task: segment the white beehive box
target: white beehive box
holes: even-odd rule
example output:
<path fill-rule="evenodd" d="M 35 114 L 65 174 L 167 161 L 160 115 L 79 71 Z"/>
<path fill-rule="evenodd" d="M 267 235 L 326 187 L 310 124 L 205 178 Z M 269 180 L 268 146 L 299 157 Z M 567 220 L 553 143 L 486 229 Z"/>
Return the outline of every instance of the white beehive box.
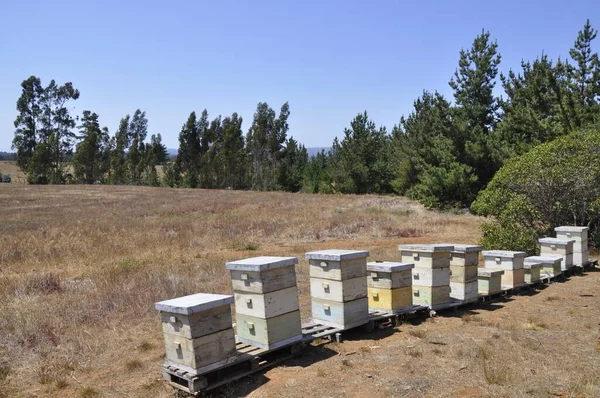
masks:
<path fill-rule="evenodd" d="M 516 251 L 489 250 L 482 252 L 484 259 L 485 268 L 508 270 L 514 270 L 523 269 L 524 259 L 527 255 L 526 252 Z"/>
<path fill-rule="evenodd" d="M 505 271 L 501 269 L 479 268 L 478 271 L 478 293 L 481 294 L 486 295 L 498 293 L 502 291 L 502 276 Z"/>
<path fill-rule="evenodd" d="M 295 267 L 298 261 L 297 257 L 284 257 L 263 256 L 227 262 L 226 267 L 231 273 L 235 299 L 237 339 L 244 343 L 267 349 L 273 349 L 302 340 L 300 311 L 299 310 L 298 291 L 296 286 Z"/>
<path fill-rule="evenodd" d="M 412 288 L 413 297 L 412 298 L 413 305 L 429 306 L 433 306 L 447 303 L 450 299 L 450 288 L 449 284 L 442 286 L 429 286 L 413 285 Z"/>
<path fill-rule="evenodd" d="M 575 240 L 573 239 L 563 240 L 565 239 L 549 238 L 542 238 L 538 240 L 540 247 L 540 255 L 543 256 L 551 255 L 560 256 L 563 258 L 562 267 L 563 272 L 564 271 L 573 267 L 573 247 Z"/>
<path fill-rule="evenodd" d="M 540 277 L 544 278 L 549 277 L 556 277 L 562 273 L 561 268 L 561 264 L 564 259 L 560 256 L 531 256 L 525 258 L 525 263 L 537 263 L 541 264 Z"/>
<path fill-rule="evenodd" d="M 324 325 L 344 329 L 351 328 L 368 322 L 367 275 L 367 258 L 370 252 L 359 250 L 339 250 L 334 249 L 306 253 L 306 257 L 309 261 L 309 265 L 312 306 L 312 316 L 313 320 Z"/>
<path fill-rule="evenodd" d="M 530 262 L 525 262 L 524 267 L 525 274 L 524 277 L 526 284 L 532 284 L 540 282 L 541 275 L 542 263 Z"/>
<path fill-rule="evenodd" d="M 443 244 L 449 246 L 453 246 L 453 250 L 451 251 L 450 264 L 451 267 L 458 266 L 473 266 L 477 267 L 479 263 L 479 255 L 483 249 L 483 247 L 478 245 L 456 244 Z"/>
<path fill-rule="evenodd" d="M 476 272 L 475 273 L 476 276 L 474 281 L 464 283 L 462 282 L 450 282 L 450 296 L 451 298 L 463 301 L 476 301 L 478 297 L 478 282 Z M 477 271 L 477 269 L 474 270 Z"/>
<path fill-rule="evenodd" d="M 440 286 L 449 286 L 450 280 L 450 267 L 440 268 L 418 268 L 416 267 L 412 269 L 412 283 L 414 287 L 414 285 L 435 287 Z"/>
<path fill-rule="evenodd" d="M 588 252 L 588 237 L 589 227 L 567 226 L 561 226 L 555 228 L 556 238 L 563 240 L 575 240 L 573 249 L 575 253 L 583 253 Z"/>
<path fill-rule="evenodd" d="M 369 309 L 397 312 L 407 307 L 412 306 L 412 275 L 411 271 L 415 265 L 396 262 L 367 262 L 368 278 L 367 277 Z"/>
<path fill-rule="evenodd" d="M 233 296 L 201 293 L 155 303 L 155 309 L 160 310 L 166 351 L 166 364 L 174 366 L 194 374 L 199 374 L 229 362 L 236 356 L 236 346 L 232 324 L 230 304 L 234 301 Z"/>
<path fill-rule="evenodd" d="M 399 245 L 398 248 L 401 254 L 401 262 L 414 264 L 416 268 L 446 268 L 450 266 L 450 256 L 453 249 L 453 245 Z"/>

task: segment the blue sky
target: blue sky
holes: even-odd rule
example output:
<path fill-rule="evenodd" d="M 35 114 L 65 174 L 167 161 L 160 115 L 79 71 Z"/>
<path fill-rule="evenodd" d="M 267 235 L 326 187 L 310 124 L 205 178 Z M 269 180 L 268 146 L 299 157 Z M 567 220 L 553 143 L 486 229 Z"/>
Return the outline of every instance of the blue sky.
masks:
<path fill-rule="evenodd" d="M 291 105 L 290 134 L 307 146 L 329 146 L 359 111 L 367 110 L 376 123 L 391 128 L 404 115 L 411 111 L 413 101 L 425 90 L 437 90 L 451 98 L 452 92 L 447 84 L 456 68 L 461 47 L 469 47 L 474 37 L 485 27 L 497 39 L 502 56 L 501 71 L 517 68 L 522 59 L 533 59 L 543 51 L 553 58 L 566 55 L 587 17 L 595 28 L 600 27 L 600 2 L 588 0 L 574 1 L 372 1 L 109 1 L 4 1 L 0 14 L 0 150 L 8 150 L 14 133 L 15 103 L 20 94 L 20 82 L 31 75 L 38 75 L 44 84 L 53 78 L 60 83 L 71 81 L 81 92 L 80 99 L 72 103 L 73 113 L 78 114 L 87 109 L 99 113 L 101 125 L 114 132 L 121 117 L 139 108 L 147 112 L 150 133 L 161 133 L 168 147 L 176 149 L 179 130 L 191 111 L 207 109 L 211 117 L 239 112 L 244 118 L 244 131 L 249 128 L 257 102 L 267 102 L 277 110 L 287 100 Z"/>

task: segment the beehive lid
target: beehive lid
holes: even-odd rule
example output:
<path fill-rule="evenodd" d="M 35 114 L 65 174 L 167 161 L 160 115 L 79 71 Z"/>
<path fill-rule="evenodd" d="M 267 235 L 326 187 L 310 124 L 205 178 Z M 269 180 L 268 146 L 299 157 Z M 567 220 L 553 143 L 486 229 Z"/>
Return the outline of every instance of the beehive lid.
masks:
<path fill-rule="evenodd" d="M 589 229 L 589 227 L 577 226 L 561 226 L 555 228 L 555 232 L 581 232 L 588 231 Z"/>
<path fill-rule="evenodd" d="M 570 243 L 574 243 L 577 241 L 573 239 L 561 239 L 549 237 L 545 237 L 547 238 L 542 238 L 538 239 L 538 242 L 541 243 L 559 245 L 567 245 Z"/>
<path fill-rule="evenodd" d="M 393 262 L 388 262 L 382 261 L 384 262 L 367 262 L 367 270 L 372 271 L 379 272 L 383 272 L 390 273 L 403 271 L 410 270 L 414 268 L 414 264 L 407 263 Z"/>
<path fill-rule="evenodd" d="M 526 262 L 524 265 L 524 269 L 526 269 L 541 268 L 543 265 L 543 263 L 539 262 Z"/>
<path fill-rule="evenodd" d="M 478 268 L 478 276 L 485 277 L 490 277 L 504 274 L 504 270 L 487 268 Z"/>
<path fill-rule="evenodd" d="M 526 257 L 524 261 L 526 262 L 524 263 L 531 263 L 552 264 L 561 263 L 563 259 L 562 256 L 556 256 L 549 255 L 545 256 L 534 256 Z"/>
<path fill-rule="evenodd" d="M 454 247 L 453 245 L 443 244 L 430 244 L 428 245 L 399 245 L 398 248 L 401 251 L 408 251 L 415 252 L 413 251 L 428 252 L 449 252 L 453 251 Z"/>
<path fill-rule="evenodd" d="M 360 258 L 364 258 L 369 256 L 369 252 L 360 250 L 346 250 L 330 249 L 321 251 L 307 252 L 305 255 L 306 258 L 310 260 L 324 260 L 337 261 L 350 260 Z"/>
<path fill-rule="evenodd" d="M 483 250 L 483 247 L 478 245 L 458 244 L 444 244 L 444 246 L 452 246 L 454 247 L 453 251 L 456 252 L 464 253 L 473 252 L 479 252 Z"/>
<path fill-rule="evenodd" d="M 228 262 L 226 264 L 226 269 L 230 270 L 249 271 L 259 272 L 297 264 L 299 259 L 296 257 L 261 256 Z"/>
<path fill-rule="evenodd" d="M 494 250 L 490 250 L 488 251 L 484 251 L 482 252 L 484 257 L 490 257 L 511 258 L 515 258 L 524 257 L 528 254 L 526 252 L 518 251 L 508 251 Z"/>
<path fill-rule="evenodd" d="M 187 315 L 208 310 L 214 308 L 234 303 L 234 297 L 230 295 L 210 294 L 204 293 L 200 293 L 163 301 L 155 303 L 155 309 L 160 311 Z"/>

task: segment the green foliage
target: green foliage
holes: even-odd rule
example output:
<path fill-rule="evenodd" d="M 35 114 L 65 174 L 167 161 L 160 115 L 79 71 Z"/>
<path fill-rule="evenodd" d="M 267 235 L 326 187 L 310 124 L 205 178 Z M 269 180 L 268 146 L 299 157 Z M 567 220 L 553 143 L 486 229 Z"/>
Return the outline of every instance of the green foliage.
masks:
<path fill-rule="evenodd" d="M 518 237 L 522 228 L 533 238 L 550 234 L 557 225 L 588 225 L 594 232 L 600 222 L 600 131 L 587 131 L 576 132 L 539 146 L 521 156 L 513 158 L 497 173 L 486 189 L 481 192 L 472 206 L 472 210 L 482 215 L 495 217 L 497 221 L 491 226 L 485 227 L 483 241 L 488 245 L 495 245 L 513 233 Z"/>
<path fill-rule="evenodd" d="M 109 138 L 107 129 L 101 129 L 99 123 L 97 114 L 86 110 L 82 114 L 80 129 L 80 136 L 81 140 L 77 147 L 72 163 L 74 171 L 74 176 L 77 181 L 82 183 L 91 184 L 99 182 L 104 182 L 106 174 L 110 165 L 108 152 Z"/>
<path fill-rule="evenodd" d="M 299 145 L 291 136 L 287 141 L 281 155 L 281 159 L 278 167 L 276 170 L 276 178 L 278 184 L 284 191 L 297 192 L 301 189 L 308 161 L 308 155 L 306 149 L 303 145 Z"/>

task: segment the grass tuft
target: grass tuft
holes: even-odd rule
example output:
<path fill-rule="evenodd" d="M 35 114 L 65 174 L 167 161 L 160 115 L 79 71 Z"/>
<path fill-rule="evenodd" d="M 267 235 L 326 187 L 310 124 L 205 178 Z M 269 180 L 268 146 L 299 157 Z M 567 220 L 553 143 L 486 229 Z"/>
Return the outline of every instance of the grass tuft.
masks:
<path fill-rule="evenodd" d="M 134 371 L 143 367 L 143 363 L 139 360 L 135 359 L 131 360 L 130 360 L 125 363 L 125 367 L 127 371 Z"/>
<path fill-rule="evenodd" d="M 548 325 L 544 322 L 536 318 L 532 317 L 528 317 L 527 322 L 523 325 L 523 329 L 527 330 L 536 331 L 540 331 L 546 329 L 547 329 Z"/>
<path fill-rule="evenodd" d="M 98 391 L 95 389 L 91 387 L 85 387 L 84 389 L 80 391 L 80 394 L 79 394 L 81 398 L 94 398 L 99 396 L 100 395 Z"/>
<path fill-rule="evenodd" d="M 419 338 L 419 339 L 423 339 L 426 335 L 427 334 L 425 330 L 421 329 L 412 329 L 409 331 L 409 335 Z"/>
<path fill-rule="evenodd" d="M 145 341 L 144 341 L 138 345 L 138 350 L 142 352 L 146 352 L 151 350 L 155 347 L 154 346 L 151 342 Z"/>
<path fill-rule="evenodd" d="M 555 296 L 553 295 L 554 296 L 549 296 L 544 300 L 549 302 L 561 300 L 559 296 Z"/>

